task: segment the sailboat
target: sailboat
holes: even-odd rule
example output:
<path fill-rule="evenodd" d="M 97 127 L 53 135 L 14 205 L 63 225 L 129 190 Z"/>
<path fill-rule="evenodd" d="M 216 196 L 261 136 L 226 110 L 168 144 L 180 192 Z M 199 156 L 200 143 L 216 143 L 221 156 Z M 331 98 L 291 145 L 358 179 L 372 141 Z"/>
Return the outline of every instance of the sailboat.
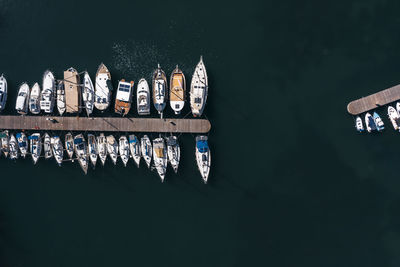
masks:
<path fill-rule="evenodd" d="M 61 167 L 61 166 L 63 159 L 63 150 L 64 152 L 63 146 L 61 140 L 59 136 L 55 136 L 51 138 L 51 145 L 52 153 L 58 165 Z"/>
<path fill-rule="evenodd" d="M 17 160 L 19 156 L 19 149 L 17 141 L 14 135 L 12 133 L 10 138 L 9 145 L 9 149 L 10 159 Z"/>
<path fill-rule="evenodd" d="M 96 139 L 94 135 L 92 134 L 88 134 L 88 151 L 91 163 L 92 163 L 93 167 L 94 168 L 95 168 L 97 160 L 98 153 Z"/>
<path fill-rule="evenodd" d="M 44 137 L 43 146 L 45 159 L 48 159 L 52 157 L 53 155 L 51 148 L 51 139 L 48 133 L 45 133 Z"/>
<path fill-rule="evenodd" d="M 184 73 L 179 69 L 178 64 L 175 69 L 172 73 L 170 79 L 170 97 L 169 95 L 171 109 L 172 108 L 174 110 L 175 114 L 180 114 L 180 113 L 184 106 L 185 102 L 186 83 Z"/>
<path fill-rule="evenodd" d="M 95 93 L 93 84 L 88 72 L 85 72 L 84 75 L 84 81 L 83 100 L 86 110 L 86 112 L 88 117 L 92 114 L 94 106 L 94 99 Z"/>
<path fill-rule="evenodd" d="M 105 165 L 107 154 L 107 142 L 105 137 L 103 133 L 101 133 L 100 136 L 97 137 L 97 143 L 98 155 L 103 166 Z"/>
<path fill-rule="evenodd" d="M 159 64 L 158 63 L 158 68 L 154 71 L 153 76 L 153 83 L 152 81 L 153 89 L 153 103 L 155 107 L 160 115 L 163 111 L 166 105 L 167 95 L 166 90 L 167 92 L 167 81 L 166 76 L 164 72 L 161 68 Z"/>
<path fill-rule="evenodd" d="M 0 111 L 4 110 L 6 104 L 8 92 L 8 88 L 7 81 L 4 75 L 2 74 L 0 77 Z"/>
<path fill-rule="evenodd" d="M 106 137 L 107 143 L 107 151 L 111 159 L 114 164 L 115 166 L 117 161 L 118 155 L 118 145 L 113 135 L 109 135 Z"/>
<path fill-rule="evenodd" d="M 137 87 L 137 110 L 139 115 L 149 115 L 150 113 L 150 94 L 149 87 L 147 81 L 143 78 L 139 80 Z"/>
<path fill-rule="evenodd" d="M 208 144 L 208 137 L 206 136 L 197 136 L 196 139 L 196 145 L 195 152 L 197 165 L 201 175 L 204 182 L 205 183 L 207 183 L 210 170 L 211 162 L 211 155 L 210 150 Z"/>
<path fill-rule="evenodd" d="M 164 181 L 166 172 L 167 164 L 167 157 L 166 150 L 163 138 L 160 137 L 153 140 L 153 158 L 154 164 L 158 174 L 160 177 L 162 182 Z"/>
<path fill-rule="evenodd" d="M 56 87 L 55 80 L 54 76 L 52 72 L 48 70 L 46 70 L 43 76 L 43 83 L 42 90 L 40 98 L 40 109 L 45 111 L 43 112 L 48 113 L 52 113 L 54 108 L 55 100 Z"/>
<path fill-rule="evenodd" d="M 146 135 L 144 135 L 141 139 L 141 146 L 140 144 L 142 156 L 146 163 L 148 167 L 149 169 L 150 167 L 152 156 L 152 145 L 150 140 L 148 136 Z"/>
<path fill-rule="evenodd" d="M 57 87 L 57 107 L 58 111 L 61 116 L 65 113 L 66 109 L 66 100 L 65 93 L 64 82 L 63 81 L 59 81 Z"/>
<path fill-rule="evenodd" d="M 29 102 L 29 111 L 33 114 L 39 114 L 40 112 L 40 87 L 38 83 L 35 83 L 32 88 L 30 93 Z"/>
<path fill-rule="evenodd" d="M 25 133 L 21 132 L 19 133 L 17 133 L 16 136 L 18 144 L 19 150 L 20 148 L 21 157 L 25 158 L 27 153 L 28 149 L 27 137 L 26 137 Z"/>
<path fill-rule="evenodd" d="M 71 67 L 65 71 L 64 72 L 64 85 L 66 104 L 66 113 L 80 113 L 81 109 L 81 97 L 82 92 L 80 82 L 80 78 L 79 74 L 75 68 Z"/>
<path fill-rule="evenodd" d="M 380 132 L 380 131 L 384 130 L 384 124 L 382 120 L 378 114 L 379 113 L 375 112 L 373 114 L 373 118 L 375 122 L 377 130 Z"/>
<path fill-rule="evenodd" d="M 123 79 L 119 82 L 115 100 L 115 105 L 114 109 L 115 113 L 119 114 L 123 116 L 127 115 L 130 110 L 132 99 L 132 93 L 134 85 L 134 82 L 132 81 L 129 83 Z"/>
<path fill-rule="evenodd" d="M 194 117 L 200 117 L 202 114 L 205 107 L 206 102 L 208 93 L 208 79 L 205 66 L 201 55 L 200 60 L 195 69 L 194 73 L 192 77 L 190 95 L 190 102 L 192 113 Z"/>
<path fill-rule="evenodd" d="M 9 134 L 8 130 L 4 130 L 4 131 L 0 133 L 1 147 L 1 151 L 6 158 L 8 157 L 9 151 Z"/>
<path fill-rule="evenodd" d="M 65 136 L 65 149 L 70 160 L 71 159 L 72 159 L 74 151 L 74 140 L 72 135 L 69 131 Z"/>
<path fill-rule="evenodd" d="M 28 138 L 30 141 L 30 151 L 34 164 L 36 164 L 41 154 L 42 146 L 41 142 L 40 133 L 35 133 L 28 137 Z"/>
<path fill-rule="evenodd" d="M 166 139 L 167 146 L 168 162 L 169 162 L 175 173 L 177 173 L 179 165 L 180 159 L 180 148 L 177 137 L 175 136 L 171 136 Z"/>
<path fill-rule="evenodd" d="M 128 141 L 126 137 L 127 136 L 121 136 L 119 139 L 119 153 L 122 161 L 125 167 L 126 167 L 127 164 L 130 156 L 130 150 Z"/>
<path fill-rule="evenodd" d="M 109 71 L 106 66 L 102 63 L 101 63 L 97 70 L 95 82 L 95 101 L 94 105 L 98 110 L 103 111 L 107 109 L 110 103 L 110 100 L 112 88 L 111 79 L 111 75 Z"/>
<path fill-rule="evenodd" d="M 88 166 L 88 162 L 87 149 L 84 137 L 82 134 L 79 134 L 74 137 L 74 148 L 75 154 L 80 165 L 85 174 L 87 174 Z"/>
<path fill-rule="evenodd" d="M 24 83 L 20 86 L 16 102 L 16 106 L 15 107 L 16 109 L 19 114 L 23 115 L 27 114 L 28 110 L 29 102 L 29 95 L 30 91 L 29 87 L 27 83 Z"/>
<path fill-rule="evenodd" d="M 137 167 L 139 167 L 140 161 L 141 156 L 140 143 L 136 136 L 132 134 L 133 135 L 129 135 L 129 139 L 130 153 Z"/>

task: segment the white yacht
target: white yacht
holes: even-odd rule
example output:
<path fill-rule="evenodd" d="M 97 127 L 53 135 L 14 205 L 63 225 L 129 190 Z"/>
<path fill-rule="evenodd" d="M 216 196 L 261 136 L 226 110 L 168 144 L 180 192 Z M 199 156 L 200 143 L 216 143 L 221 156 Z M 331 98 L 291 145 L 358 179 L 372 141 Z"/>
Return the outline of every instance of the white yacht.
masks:
<path fill-rule="evenodd" d="M 196 158 L 197 165 L 201 175 L 204 182 L 205 183 L 207 183 L 210 170 L 211 162 L 211 155 L 210 150 L 208 144 L 208 137 L 206 136 L 197 136 L 196 139 L 196 146 L 195 150 Z"/>
<path fill-rule="evenodd" d="M 88 134 L 88 151 L 91 163 L 92 163 L 93 167 L 94 168 L 95 168 L 97 160 L 98 154 L 96 139 L 96 137 L 92 134 Z"/>
<path fill-rule="evenodd" d="M 118 155 L 118 144 L 115 139 L 113 135 L 109 135 L 106 137 L 107 143 L 107 149 L 108 155 L 109 155 L 111 159 L 115 166 L 117 161 Z"/>
<path fill-rule="evenodd" d="M 82 134 L 79 134 L 74 137 L 74 148 L 75 154 L 80 165 L 85 174 L 87 174 L 88 166 L 88 160 L 87 149 L 84 137 Z"/>
<path fill-rule="evenodd" d="M 57 108 L 61 116 L 65 113 L 66 109 L 66 100 L 64 83 L 63 81 L 59 81 L 57 87 Z"/>
<path fill-rule="evenodd" d="M 14 159 L 14 160 L 18 159 L 19 155 L 19 149 L 17 141 L 14 135 L 12 133 L 10 138 L 9 145 L 9 149 L 10 159 Z"/>
<path fill-rule="evenodd" d="M 163 114 L 162 113 L 166 105 L 167 95 L 167 81 L 166 76 L 164 72 L 161 68 L 159 64 L 158 63 L 158 68 L 154 71 L 153 75 L 153 79 L 152 83 L 153 87 L 153 103 L 155 107 L 159 114 Z"/>
<path fill-rule="evenodd" d="M 30 139 L 30 151 L 34 164 L 36 164 L 41 154 L 42 146 L 41 140 L 40 133 L 35 133 L 28 137 L 29 141 Z"/>
<path fill-rule="evenodd" d="M 63 147 L 62 142 L 59 136 L 55 136 L 51 138 L 51 145 L 52 153 L 58 165 L 61 167 L 61 166 L 63 159 L 63 151 L 64 151 Z"/>
<path fill-rule="evenodd" d="M 24 83 L 20 86 L 16 102 L 16 106 L 15 107 L 18 113 L 22 115 L 23 115 L 27 114 L 28 110 L 29 100 L 29 95 L 30 91 L 29 87 L 27 83 Z"/>
<path fill-rule="evenodd" d="M 109 71 L 106 66 L 102 63 L 101 63 L 98 69 L 96 74 L 95 85 L 95 101 L 94 105 L 98 110 L 103 111 L 107 109 L 110 103 L 111 91 L 112 93 L 111 75 Z"/>
<path fill-rule="evenodd" d="M 45 133 L 43 142 L 43 146 L 45 159 L 48 159 L 52 157 L 53 155 L 51 148 L 51 139 L 48 133 Z"/>
<path fill-rule="evenodd" d="M 170 105 L 175 114 L 180 114 L 180 113 L 183 108 L 185 103 L 186 89 L 186 83 L 184 73 L 179 69 L 178 64 L 175 69 L 172 73 L 170 79 L 170 95 L 169 97 L 170 101 Z"/>
<path fill-rule="evenodd" d="M 16 136 L 18 144 L 19 150 L 20 148 L 21 157 L 25 158 L 28 150 L 28 146 L 27 137 L 24 132 L 19 132 L 21 133 L 17 133 Z"/>
<path fill-rule="evenodd" d="M 65 149 L 70 160 L 71 159 L 72 159 L 74 151 L 74 140 L 72 135 L 69 131 L 65 136 Z"/>
<path fill-rule="evenodd" d="M 37 83 L 35 83 L 32 88 L 30 93 L 29 102 L 29 110 L 31 113 L 36 115 L 40 113 L 40 93 L 41 93 L 39 84 Z"/>
<path fill-rule="evenodd" d="M 153 158 L 154 164 L 158 174 L 160 177 L 162 182 L 164 181 L 166 172 L 167 164 L 167 156 L 166 149 L 163 138 L 160 137 L 153 140 Z"/>
<path fill-rule="evenodd" d="M 0 77 L 0 111 L 4 110 L 6 103 L 7 99 L 8 91 L 7 81 L 3 74 Z"/>
<path fill-rule="evenodd" d="M 383 130 L 384 130 L 384 124 L 382 120 L 377 112 L 374 112 L 373 114 L 373 118 L 375 122 L 376 127 L 379 132 Z"/>
<path fill-rule="evenodd" d="M 139 80 L 137 87 L 137 110 L 139 115 L 149 115 L 150 113 L 150 92 L 148 82 L 143 78 Z"/>
<path fill-rule="evenodd" d="M 40 101 L 40 107 L 42 111 L 43 109 L 45 113 L 52 113 L 54 107 L 55 101 L 56 85 L 54 76 L 52 72 L 48 70 L 44 73 L 43 78 L 43 83 Z"/>
<path fill-rule="evenodd" d="M 134 85 L 134 81 L 127 82 L 123 79 L 119 81 L 117 90 L 115 100 L 114 112 L 123 116 L 127 115 L 130 110 L 131 106 L 133 89 Z"/>
<path fill-rule="evenodd" d="M 83 100 L 85 107 L 87 115 L 87 116 L 91 116 L 89 115 L 92 114 L 94 106 L 94 100 L 95 92 L 93 84 L 88 72 L 85 72 L 83 81 L 84 81 Z"/>
<path fill-rule="evenodd" d="M 370 113 L 366 113 L 365 118 L 365 120 L 366 128 L 369 133 L 374 130 L 377 130 L 375 122 L 371 114 Z"/>
<path fill-rule="evenodd" d="M 148 136 L 146 135 L 144 135 L 141 139 L 141 146 L 140 144 L 141 152 L 142 156 L 146 163 L 148 167 L 149 169 L 150 167 L 152 156 L 152 145 L 150 140 Z"/>
<path fill-rule="evenodd" d="M 127 164 L 130 156 L 130 149 L 128 141 L 126 137 L 127 136 L 121 136 L 119 139 L 119 153 L 122 161 L 125 167 L 126 167 Z"/>
<path fill-rule="evenodd" d="M 205 107 L 206 102 L 208 93 L 208 79 L 205 66 L 203 62 L 202 57 L 200 57 L 200 60 L 196 67 L 192 77 L 190 95 L 190 102 L 192 113 L 194 117 L 200 117 L 202 114 Z"/>
<path fill-rule="evenodd" d="M 177 173 L 179 165 L 180 159 L 180 148 L 177 137 L 175 136 L 171 136 L 166 139 L 167 147 L 168 162 L 169 162 L 175 173 Z"/>
<path fill-rule="evenodd" d="M 356 119 L 356 126 L 355 126 L 357 131 L 359 132 L 363 132 L 364 130 L 363 123 L 362 125 L 362 120 L 360 116 L 357 116 Z"/>
<path fill-rule="evenodd" d="M 4 131 L 0 133 L 1 147 L 1 151 L 7 159 L 9 152 L 9 134 L 8 130 L 4 130 Z"/>
<path fill-rule="evenodd" d="M 140 143 L 138 139 L 135 135 L 129 135 L 129 139 L 130 153 L 137 167 L 139 167 L 140 161 L 141 156 Z"/>
<path fill-rule="evenodd" d="M 97 143 L 98 155 L 103 166 L 104 166 L 106 161 L 107 155 L 107 142 L 105 137 L 103 133 L 101 133 L 97 138 Z"/>
<path fill-rule="evenodd" d="M 399 114 L 394 107 L 390 106 L 388 106 L 388 116 L 395 130 L 399 130 L 400 121 L 400 117 Z"/>

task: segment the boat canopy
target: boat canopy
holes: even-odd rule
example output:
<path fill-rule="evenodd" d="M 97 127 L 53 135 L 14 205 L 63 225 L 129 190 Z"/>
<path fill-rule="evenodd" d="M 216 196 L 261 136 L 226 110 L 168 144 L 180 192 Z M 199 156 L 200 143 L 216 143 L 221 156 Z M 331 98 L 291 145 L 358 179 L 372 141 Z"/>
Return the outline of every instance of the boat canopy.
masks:
<path fill-rule="evenodd" d="M 20 138 L 21 137 L 21 133 L 17 133 L 16 136 L 16 138 Z"/>
<path fill-rule="evenodd" d="M 38 140 L 39 138 L 39 137 L 35 135 L 33 136 L 29 136 L 28 139 L 31 140 Z"/>
<path fill-rule="evenodd" d="M 137 140 L 136 136 L 131 139 L 130 137 L 129 143 L 137 143 L 138 140 Z"/>
<path fill-rule="evenodd" d="M 198 152 L 204 153 L 208 151 L 208 144 L 206 140 L 199 140 L 196 145 L 198 150 L 200 151 Z"/>
<path fill-rule="evenodd" d="M 77 138 L 75 139 L 74 140 L 74 144 L 79 144 L 83 142 L 82 139 L 83 138 Z"/>
<path fill-rule="evenodd" d="M 20 142 L 18 142 L 18 145 L 22 147 L 28 146 L 26 145 L 28 144 L 24 141 Z"/>

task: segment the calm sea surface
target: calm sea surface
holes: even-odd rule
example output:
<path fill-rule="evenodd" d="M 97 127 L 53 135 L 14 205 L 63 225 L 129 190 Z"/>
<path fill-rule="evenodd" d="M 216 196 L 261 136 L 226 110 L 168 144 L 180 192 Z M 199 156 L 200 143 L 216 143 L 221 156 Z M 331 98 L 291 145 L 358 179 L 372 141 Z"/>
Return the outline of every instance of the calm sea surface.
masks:
<path fill-rule="evenodd" d="M 390 127 L 380 135 L 360 135 L 355 132 L 352 117 L 345 112 L 348 101 L 400 83 L 400 1 L 173 1 L 42 1 L 0 0 L 0 72 L 6 75 L 9 85 L 9 97 L 5 114 L 13 114 L 17 88 L 23 82 L 41 82 L 44 70 L 51 69 L 59 79 L 63 71 L 71 66 L 80 71 L 87 70 L 93 79 L 100 61 L 110 68 L 115 87 L 119 79 L 150 79 L 153 70 L 159 62 L 168 76 L 178 63 L 189 81 L 201 54 L 209 75 L 210 90 L 205 115 L 213 124 L 209 136 L 212 155 L 212 166 L 208 186 L 202 183 L 194 159 L 194 135 L 180 135 L 182 158 L 177 176 L 169 168 L 165 184 L 142 164 L 139 170 L 131 161 L 127 168 L 107 162 L 104 168 L 99 166 L 85 176 L 76 162 L 66 162 L 61 169 L 54 162 L 41 159 L 35 167 L 29 159 L 14 162 L 0 158 L 0 265 L 5 267 L 40 266 L 354 266 L 400 266 L 400 137 Z M 186 105 L 182 116 L 190 111 Z M 167 116 L 173 116 L 168 108 Z"/>

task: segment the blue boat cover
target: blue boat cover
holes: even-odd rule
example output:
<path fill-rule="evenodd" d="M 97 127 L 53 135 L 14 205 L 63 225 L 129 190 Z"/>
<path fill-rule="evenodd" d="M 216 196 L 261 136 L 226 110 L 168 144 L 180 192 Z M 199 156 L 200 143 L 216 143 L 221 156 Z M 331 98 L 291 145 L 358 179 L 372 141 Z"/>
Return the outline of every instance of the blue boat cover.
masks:
<path fill-rule="evenodd" d="M 16 138 L 20 138 L 21 137 L 21 133 L 17 133 L 16 136 Z"/>
<path fill-rule="evenodd" d="M 137 143 L 138 139 L 137 141 L 136 135 L 134 138 L 129 140 L 129 143 Z"/>
<path fill-rule="evenodd" d="M 208 151 L 208 144 L 206 140 L 199 140 L 196 145 L 198 150 L 200 151 L 198 152 L 204 153 Z"/>
<path fill-rule="evenodd" d="M 82 143 L 82 138 L 76 138 L 78 139 L 74 139 L 74 144 L 78 144 Z"/>
<path fill-rule="evenodd" d="M 23 142 L 18 142 L 18 144 L 20 147 L 24 147 L 28 145 L 27 144 L 24 140 Z"/>
<path fill-rule="evenodd" d="M 31 140 L 37 140 L 40 138 L 37 136 L 29 136 L 28 139 Z"/>

